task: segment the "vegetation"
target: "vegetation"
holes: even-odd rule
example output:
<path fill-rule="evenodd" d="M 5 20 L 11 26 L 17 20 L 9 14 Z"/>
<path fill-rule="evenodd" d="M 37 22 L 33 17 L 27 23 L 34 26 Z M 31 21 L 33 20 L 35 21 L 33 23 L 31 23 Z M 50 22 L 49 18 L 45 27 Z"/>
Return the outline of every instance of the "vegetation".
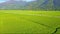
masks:
<path fill-rule="evenodd" d="M 25 0 L 24 2 L 23 0 L 10 0 L 5 2 L 6 2 L 0 3 L 0 34 L 60 34 L 60 11 L 57 11 L 57 10 L 60 10 L 60 0 L 36 0 L 36 1 L 31 1 L 31 2 L 28 2 Z M 52 10 L 55 10 L 55 11 L 52 11 Z M 46 10 L 46 11 L 45 11 Z M 50 10 L 51 10 L 51 11 Z"/>
<path fill-rule="evenodd" d="M 60 12 L 58 11 L 33 11 L 29 10 L 31 11 L 27 10 L 0 10 L 0 33 L 3 34 L 11 34 L 9 33 L 14 34 L 60 34 L 60 27 L 59 29 L 60 25 Z"/>

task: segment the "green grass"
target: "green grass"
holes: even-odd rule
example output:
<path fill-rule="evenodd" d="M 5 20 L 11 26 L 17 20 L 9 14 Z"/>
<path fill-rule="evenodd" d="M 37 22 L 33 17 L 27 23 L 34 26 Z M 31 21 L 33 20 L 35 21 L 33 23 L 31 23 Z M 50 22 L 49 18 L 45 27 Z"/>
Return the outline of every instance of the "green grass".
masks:
<path fill-rule="evenodd" d="M 48 12 L 44 11 L 33 11 L 29 10 L 31 11 L 27 10 L 0 10 L 0 33 L 3 34 L 52 34 L 56 29 L 56 28 L 60 27 L 60 12 L 59 11 L 55 12 L 57 11 L 46 11 Z M 54 34 L 56 34 L 56 33 L 60 34 L 59 31 L 60 33 L 60 30 L 59 30 Z"/>

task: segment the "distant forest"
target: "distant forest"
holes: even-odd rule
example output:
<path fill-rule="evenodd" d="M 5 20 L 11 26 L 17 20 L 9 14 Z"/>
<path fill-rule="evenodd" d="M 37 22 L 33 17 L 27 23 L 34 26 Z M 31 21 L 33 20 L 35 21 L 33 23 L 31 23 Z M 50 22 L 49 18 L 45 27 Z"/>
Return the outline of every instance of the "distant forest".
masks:
<path fill-rule="evenodd" d="M 0 9 L 5 9 L 10 10 L 10 9 L 23 10 L 60 10 L 60 0 L 38 0 L 27 2 L 28 1 L 17 0 L 19 1 L 14 0 L 10 0 L 2 3 L 0 3 Z"/>

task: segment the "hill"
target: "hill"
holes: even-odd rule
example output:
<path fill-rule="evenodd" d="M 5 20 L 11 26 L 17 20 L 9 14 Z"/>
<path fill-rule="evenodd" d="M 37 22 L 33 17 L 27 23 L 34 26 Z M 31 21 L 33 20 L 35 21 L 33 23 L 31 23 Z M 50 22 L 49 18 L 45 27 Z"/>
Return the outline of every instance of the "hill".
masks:
<path fill-rule="evenodd" d="M 8 1 L 0 4 L 0 9 L 24 9 L 24 6 L 26 6 L 27 2 L 23 1 Z"/>
<path fill-rule="evenodd" d="M 59 10 L 60 9 L 59 5 L 60 6 L 59 0 L 38 0 L 29 2 L 23 1 L 18 1 L 12 0 L 14 1 L 11 0 L 3 3 L 0 3 L 0 9 L 21 9 L 19 10 L 23 9 L 36 10 Z"/>

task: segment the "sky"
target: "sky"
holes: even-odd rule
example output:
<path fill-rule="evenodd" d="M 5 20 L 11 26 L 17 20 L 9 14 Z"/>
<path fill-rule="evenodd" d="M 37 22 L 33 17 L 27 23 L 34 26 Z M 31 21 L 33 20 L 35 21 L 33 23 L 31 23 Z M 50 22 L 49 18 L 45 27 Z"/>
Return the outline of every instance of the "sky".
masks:
<path fill-rule="evenodd" d="M 1 3 L 8 1 L 9 0 L 0 0 L 0 4 Z M 33 1 L 35 0 L 22 0 L 28 2 Z"/>
<path fill-rule="evenodd" d="M 0 0 L 0 3 L 7 1 L 8 0 Z"/>

